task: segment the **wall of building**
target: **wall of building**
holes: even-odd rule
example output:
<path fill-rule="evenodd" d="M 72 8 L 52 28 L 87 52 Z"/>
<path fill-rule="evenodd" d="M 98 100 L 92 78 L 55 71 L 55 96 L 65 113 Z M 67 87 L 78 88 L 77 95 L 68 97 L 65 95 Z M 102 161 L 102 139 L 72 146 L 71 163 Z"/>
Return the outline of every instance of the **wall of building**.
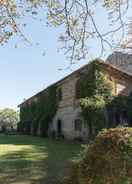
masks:
<path fill-rule="evenodd" d="M 106 62 L 111 64 L 115 66 L 119 69 L 123 69 L 122 70 L 127 72 L 131 74 L 132 74 L 132 54 L 125 53 L 119 52 L 114 52 L 113 54 L 109 55 L 107 59 L 106 58 Z"/>
<path fill-rule="evenodd" d="M 118 95 L 122 94 L 121 95 L 129 96 L 131 94 L 132 90 L 132 82 L 122 79 L 117 79 L 119 78 L 115 79 L 116 85 L 116 94 Z"/>
<path fill-rule="evenodd" d="M 60 83 L 58 84 L 58 88 L 61 88 L 62 90 L 62 99 L 59 104 L 59 107 L 55 116 L 51 124 L 50 129 L 50 130 L 54 130 L 57 131 L 57 124 L 58 120 L 61 120 L 62 124 L 62 133 L 64 136 L 65 137 L 69 139 L 73 139 L 78 137 L 82 137 L 83 139 L 87 139 L 88 137 L 88 128 L 82 119 L 80 115 L 81 111 L 78 100 L 75 97 L 76 92 L 75 91 L 76 87 L 76 83 L 81 75 L 80 72 L 73 74 Z M 115 84 L 115 95 L 129 95 L 132 91 L 132 80 L 131 80 L 124 75 L 119 71 L 115 71 L 111 69 L 109 69 L 108 71 L 107 69 L 108 77 L 108 78 L 112 79 Z M 78 120 L 76 119 L 81 119 L 82 121 L 82 131 L 76 131 L 75 128 L 75 120 Z M 88 70 L 84 69 L 83 69 L 82 73 L 84 73 Z"/>
<path fill-rule="evenodd" d="M 79 105 L 79 101 L 75 98 L 75 89 L 76 83 L 79 78 L 80 74 L 78 73 L 76 73 L 65 80 L 58 84 L 58 88 L 61 88 L 62 92 L 62 99 L 59 103 L 59 106 L 56 114 L 51 124 L 50 129 L 51 131 L 54 130 L 57 132 L 57 126 L 58 120 L 61 120 L 62 124 L 62 133 L 66 139 L 72 139 L 82 137 L 83 139 L 87 139 L 88 135 L 88 130 L 80 114 L 81 113 L 81 109 Z M 75 120 L 77 120 L 80 119 L 82 123 L 82 130 L 80 131 L 75 130 Z"/>
<path fill-rule="evenodd" d="M 105 69 L 108 74 L 109 77 L 108 78 L 113 81 L 115 90 L 115 95 L 124 95 L 129 96 L 132 91 L 132 76 L 126 74 L 122 72 L 117 70 L 114 68 L 110 67 L 110 68 L 108 67 Z"/>

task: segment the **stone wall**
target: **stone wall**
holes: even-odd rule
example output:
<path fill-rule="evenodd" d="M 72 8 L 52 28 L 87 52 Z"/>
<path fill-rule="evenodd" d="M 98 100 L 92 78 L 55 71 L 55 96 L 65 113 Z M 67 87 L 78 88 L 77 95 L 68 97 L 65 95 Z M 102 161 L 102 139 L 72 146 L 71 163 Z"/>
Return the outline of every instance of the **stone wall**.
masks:
<path fill-rule="evenodd" d="M 102 65 L 104 66 L 104 70 L 107 72 L 108 76 L 108 78 L 114 82 L 115 86 L 115 95 L 128 95 L 126 96 L 130 95 L 130 94 L 132 91 L 132 75 L 131 75 L 124 71 L 124 72 L 118 68 L 118 67 L 111 64 L 109 64 L 111 65 L 107 64 Z"/>
<path fill-rule="evenodd" d="M 125 53 L 119 52 L 114 52 L 113 54 L 109 55 L 107 59 L 106 58 L 106 62 L 111 64 L 115 66 L 119 69 L 123 69 L 122 70 L 127 72 L 131 74 L 132 74 L 132 54 Z"/>
<path fill-rule="evenodd" d="M 54 118 L 51 126 L 51 130 L 53 130 L 57 131 L 57 126 L 58 120 L 61 120 L 62 124 L 62 134 L 68 139 L 70 139 L 82 137 L 83 139 L 87 139 L 88 135 L 88 130 L 80 115 L 81 111 L 78 100 L 75 97 L 75 89 L 76 83 L 79 78 L 80 73 L 75 73 L 75 74 L 67 78 L 63 81 L 59 83 L 58 83 L 57 87 L 62 89 L 62 99 L 59 103 L 59 107 L 56 114 Z M 79 119 L 82 121 L 82 131 L 76 131 L 75 128 L 75 120 L 76 120 Z"/>

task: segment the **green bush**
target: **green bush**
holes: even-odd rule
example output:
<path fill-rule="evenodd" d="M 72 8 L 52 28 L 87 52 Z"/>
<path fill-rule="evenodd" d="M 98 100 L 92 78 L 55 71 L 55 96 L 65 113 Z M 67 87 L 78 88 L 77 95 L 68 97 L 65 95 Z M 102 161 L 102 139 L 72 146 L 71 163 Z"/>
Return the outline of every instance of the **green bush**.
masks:
<path fill-rule="evenodd" d="M 74 168 L 72 171 L 71 177 L 64 183 L 69 184 L 121 184 L 131 184 L 132 182 L 132 128 L 116 128 L 114 129 L 105 130 L 98 134 L 93 144 L 87 146 L 81 155 L 79 162 L 76 163 L 76 168 L 74 163 Z"/>

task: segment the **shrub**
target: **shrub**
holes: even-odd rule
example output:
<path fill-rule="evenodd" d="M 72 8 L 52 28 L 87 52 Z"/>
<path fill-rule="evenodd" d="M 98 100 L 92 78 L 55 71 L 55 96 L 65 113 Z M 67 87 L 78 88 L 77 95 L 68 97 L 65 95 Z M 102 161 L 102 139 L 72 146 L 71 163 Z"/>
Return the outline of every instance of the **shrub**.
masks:
<path fill-rule="evenodd" d="M 66 184 L 72 184 L 72 179 L 74 184 L 131 184 L 132 182 L 132 128 L 117 128 L 113 129 L 105 130 L 98 134 L 93 144 L 87 146 L 81 155 L 81 159 L 80 160 L 76 165 L 76 169 L 73 169 L 72 174 L 72 176 L 68 179 Z M 75 183 L 73 175 L 76 176 L 76 183 Z"/>

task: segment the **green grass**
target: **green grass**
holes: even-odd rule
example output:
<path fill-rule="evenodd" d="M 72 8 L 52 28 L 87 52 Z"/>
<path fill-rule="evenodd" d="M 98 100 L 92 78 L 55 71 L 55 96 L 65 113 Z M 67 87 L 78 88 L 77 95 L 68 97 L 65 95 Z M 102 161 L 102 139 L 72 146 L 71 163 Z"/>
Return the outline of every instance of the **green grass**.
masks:
<path fill-rule="evenodd" d="M 55 141 L 48 139 L 29 136 L 20 136 L 0 136 L 0 184 L 58 184 L 63 177 L 68 175 L 70 171 L 70 160 L 74 159 L 78 155 L 81 148 L 81 145 L 68 142 L 64 141 Z"/>

